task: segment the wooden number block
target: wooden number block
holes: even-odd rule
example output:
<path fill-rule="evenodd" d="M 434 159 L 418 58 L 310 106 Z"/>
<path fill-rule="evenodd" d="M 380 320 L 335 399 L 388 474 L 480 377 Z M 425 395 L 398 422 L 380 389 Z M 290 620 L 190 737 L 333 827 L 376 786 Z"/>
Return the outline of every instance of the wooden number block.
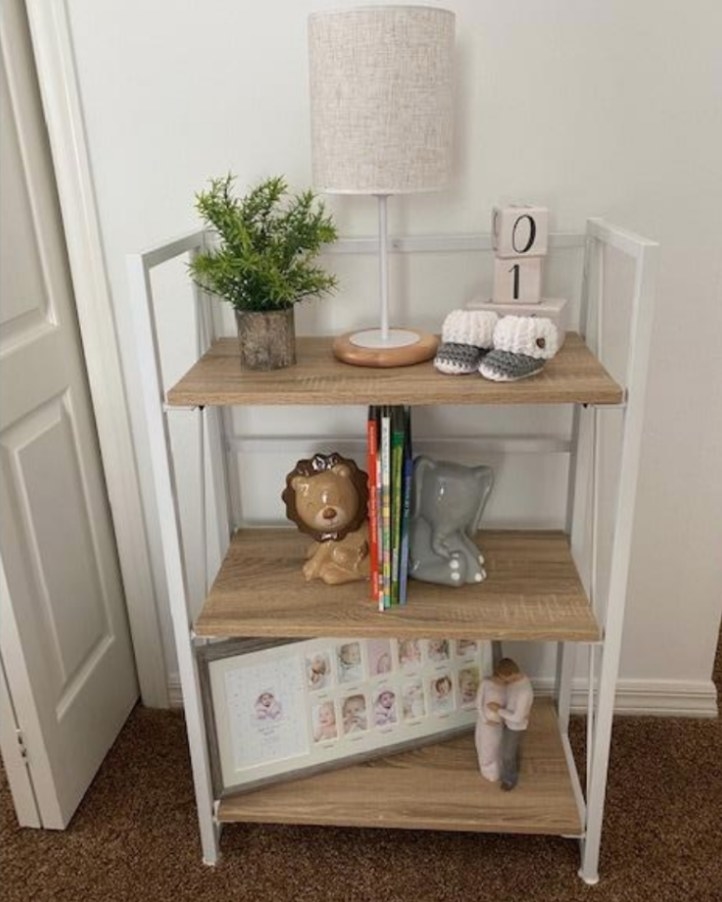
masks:
<path fill-rule="evenodd" d="M 547 253 L 548 237 L 548 213 L 547 208 L 523 205 L 513 206 L 494 206 L 492 216 L 492 245 L 497 257 L 533 257 L 542 256 Z"/>
<path fill-rule="evenodd" d="M 540 257 L 522 258 L 524 257 L 510 258 L 495 257 L 494 265 L 493 302 L 501 304 L 517 303 L 536 304 L 541 301 L 541 269 L 542 261 Z"/>

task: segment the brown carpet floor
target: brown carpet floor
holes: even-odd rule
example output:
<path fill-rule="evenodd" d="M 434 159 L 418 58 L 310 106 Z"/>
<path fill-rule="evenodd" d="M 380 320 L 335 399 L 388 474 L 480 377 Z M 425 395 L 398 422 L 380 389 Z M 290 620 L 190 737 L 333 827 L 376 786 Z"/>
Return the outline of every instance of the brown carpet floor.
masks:
<path fill-rule="evenodd" d="M 2 831 L 0 898 L 6 902 L 127 900 L 173 902 L 213 900 L 372 902 L 436 902 L 562 900 L 691 902 L 722 899 L 722 727 L 719 722 L 681 719 L 617 718 L 615 722 L 599 886 L 586 887 L 577 876 L 578 854 L 576 843 L 559 838 L 277 826 L 234 825 L 225 829 L 222 841 L 223 859 L 215 869 L 200 862 L 193 796 L 182 714 L 138 708 L 132 714 L 67 831 L 57 833 L 17 828 L 4 775 L 0 779 L 0 823 Z M 572 743 L 579 749 L 585 725 L 582 719 L 573 720 Z M 720 689 L 720 656 L 718 652 L 717 685 Z"/>

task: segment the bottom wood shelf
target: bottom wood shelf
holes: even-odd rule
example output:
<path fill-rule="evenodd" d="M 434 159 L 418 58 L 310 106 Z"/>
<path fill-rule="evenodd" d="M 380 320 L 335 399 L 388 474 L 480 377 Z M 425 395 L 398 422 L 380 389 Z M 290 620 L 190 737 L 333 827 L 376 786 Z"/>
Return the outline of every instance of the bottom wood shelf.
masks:
<path fill-rule="evenodd" d="M 536 699 L 524 745 L 520 783 L 512 792 L 503 792 L 498 785 L 486 782 L 478 773 L 473 733 L 418 749 L 224 799 L 219 802 L 218 818 L 222 822 L 252 822 L 540 834 L 579 835 L 582 828 L 551 699 Z"/>

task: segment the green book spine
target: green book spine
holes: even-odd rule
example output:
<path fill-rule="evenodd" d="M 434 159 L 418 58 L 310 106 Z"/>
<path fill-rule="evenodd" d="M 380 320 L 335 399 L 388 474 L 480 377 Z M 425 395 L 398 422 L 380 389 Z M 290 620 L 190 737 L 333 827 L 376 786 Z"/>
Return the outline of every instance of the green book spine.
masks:
<path fill-rule="evenodd" d="M 409 545 L 409 525 L 413 476 L 413 455 L 411 433 L 411 407 L 404 407 L 405 437 L 403 468 L 402 515 L 399 573 L 399 601 L 401 605 L 406 604 L 408 583 Z"/>

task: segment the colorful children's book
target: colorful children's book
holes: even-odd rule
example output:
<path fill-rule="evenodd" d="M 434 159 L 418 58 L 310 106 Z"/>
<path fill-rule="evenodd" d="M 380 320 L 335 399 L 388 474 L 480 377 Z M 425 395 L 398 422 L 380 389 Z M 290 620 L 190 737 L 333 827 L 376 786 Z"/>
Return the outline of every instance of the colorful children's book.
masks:
<path fill-rule="evenodd" d="M 391 604 L 391 416 L 391 407 L 383 406 L 381 417 L 381 445 L 380 449 L 381 469 L 381 563 L 381 580 L 383 603 L 383 608 L 387 609 Z"/>
<path fill-rule="evenodd" d="M 403 478 L 400 555 L 399 570 L 399 601 L 401 605 L 406 604 L 407 598 L 409 558 L 409 525 L 412 497 L 413 465 L 413 454 L 411 432 L 411 407 L 404 407 L 405 439 L 403 462 Z"/>
<path fill-rule="evenodd" d="M 382 578 L 383 536 L 381 508 L 382 506 L 382 487 L 381 464 L 380 442 L 381 424 L 381 413 L 380 408 L 376 408 L 378 416 L 377 423 L 376 475 L 376 507 L 377 513 L 376 536 L 377 547 L 376 580 L 378 588 L 377 598 L 379 610 L 383 612 L 383 599 Z"/>
<path fill-rule="evenodd" d="M 378 603 L 380 590 L 379 569 L 379 544 L 378 473 L 379 466 L 378 455 L 379 427 L 379 412 L 377 406 L 370 406 L 368 410 L 367 427 L 367 459 L 368 481 L 368 520 L 369 542 L 370 586 L 370 597 Z"/>
<path fill-rule="evenodd" d="M 391 568 L 391 605 L 398 605 L 400 600 L 399 584 L 400 566 L 401 527 L 403 504 L 403 462 L 405 439 L 404 408 L 399 406 L 394 406 L 391 413 Z"/>

